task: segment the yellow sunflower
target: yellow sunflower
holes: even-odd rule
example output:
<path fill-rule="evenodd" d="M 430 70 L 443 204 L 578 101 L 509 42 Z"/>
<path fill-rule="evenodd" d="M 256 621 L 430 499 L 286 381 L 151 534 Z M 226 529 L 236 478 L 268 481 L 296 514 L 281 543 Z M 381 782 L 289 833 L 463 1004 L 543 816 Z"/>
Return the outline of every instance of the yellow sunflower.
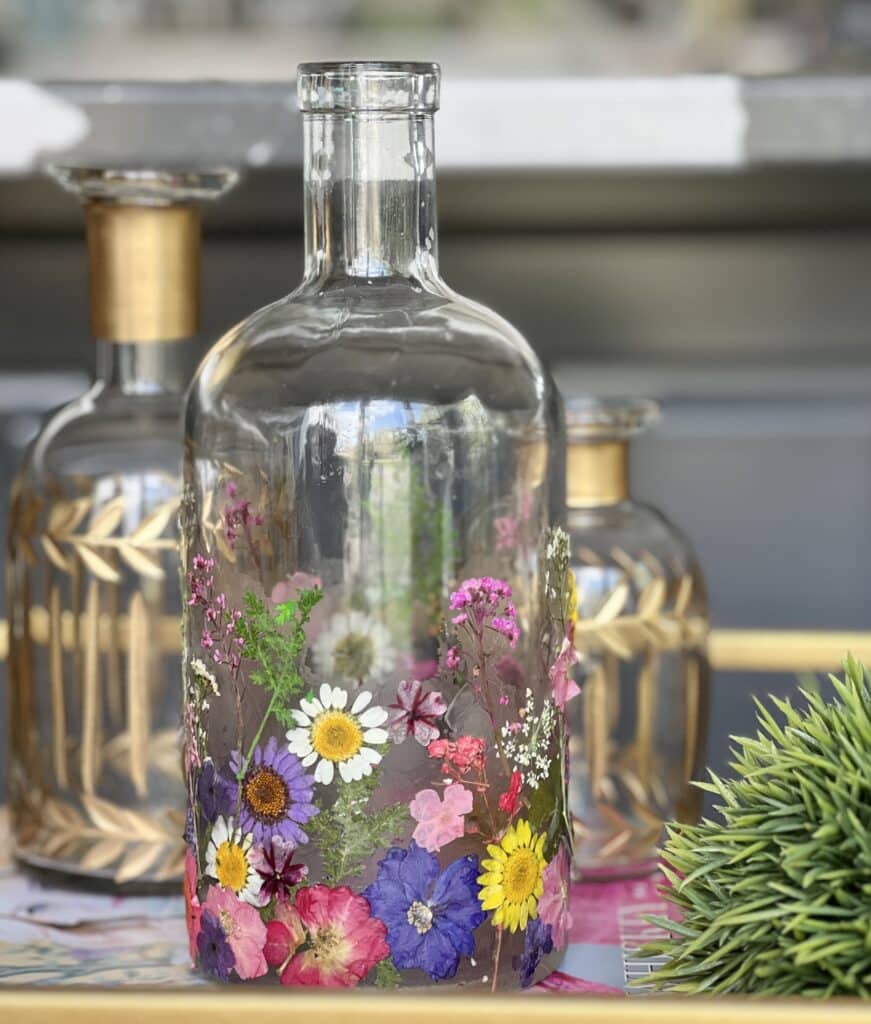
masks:
<path fill-rule="evenodd" d="M 506 831 L 499 844 L 488 844 L 489 858 L 482 861 L 483 872 L 476 881 L 482 886 L 479 896 L 482 909 L 495 911 L 491 922 L 496 926 L 504 926 L 511 932 L 525 929 L 529 919 L 537 917 L 539 899 L 543 891 L 543 872 L 547 864 L 543 856 L 544 834 L 534 835 L 527 820 L 520 819 Z"/>

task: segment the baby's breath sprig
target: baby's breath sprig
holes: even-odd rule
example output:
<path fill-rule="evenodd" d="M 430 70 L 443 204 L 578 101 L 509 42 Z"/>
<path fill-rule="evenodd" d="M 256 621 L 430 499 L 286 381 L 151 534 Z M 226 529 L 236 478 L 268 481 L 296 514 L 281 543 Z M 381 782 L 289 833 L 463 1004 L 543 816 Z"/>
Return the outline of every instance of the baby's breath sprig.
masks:
<path fill-rule="evenodd" d="M 654 986 L 674 992 L 745 993 L 768 996 L 871 996 L 871 688 L 866 670 L 852 658 L 846 659 L 844 681 L 831 677 L 837 698 L 828 704 L 818 693 L 805 692 L 808 709 L 802 713 L 785 700 L 771 701 L 786 721 L 781 725 L 767 708 L 757 702 L 760 730 L 755 738 L 736 738 L 735 780 L 722 780 L 715 775 L 701 787 L 721 798 L 722 822 L 670 826 L 664 856 L 669 885 L 664 897 L 679 908 L 683 919 L 649 918 L 671 935 L 644 948 L 642 955 L 665 955 L 669 962 L 651 976 Z"/>

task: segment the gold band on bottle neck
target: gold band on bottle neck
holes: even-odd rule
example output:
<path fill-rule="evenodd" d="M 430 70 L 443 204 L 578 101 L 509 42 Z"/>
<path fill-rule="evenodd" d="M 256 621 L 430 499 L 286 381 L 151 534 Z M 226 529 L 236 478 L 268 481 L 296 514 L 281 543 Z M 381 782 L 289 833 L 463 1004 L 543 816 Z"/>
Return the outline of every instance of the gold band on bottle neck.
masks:
<path fill-rule="evenodd" d="M 193 205 L 146 206 L 95 200 L 85 206 L 90 273 L 90 298 L 92 330 L 95 338 L 123 343 L 175 341 L 190 337 L 198 330 L 199 295 L 200 211 Z"/>
<path fill-rule="evenodd" d="M 618 503 L 628 498 L 628 445 L 625 441 L 605 442 L 586 441 L 580 442 L 569 442 L 567 457 L 567 507 L 572 508 L 587 508 Z"/>

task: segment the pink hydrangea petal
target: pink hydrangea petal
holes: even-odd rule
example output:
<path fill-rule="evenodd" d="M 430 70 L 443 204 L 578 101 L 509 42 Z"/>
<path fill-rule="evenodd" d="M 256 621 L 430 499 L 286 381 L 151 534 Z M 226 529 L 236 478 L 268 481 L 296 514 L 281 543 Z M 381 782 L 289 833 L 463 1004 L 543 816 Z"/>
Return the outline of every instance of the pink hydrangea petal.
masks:
<path fill-rule="evenodd" d="M 413 818 L 418 821 L 424 820 L 438 814 L 441 809 L 441 802 L 438 794 L 435 790 L 429 789 L 419 791 L 409 805 L 409 810 Z"/>

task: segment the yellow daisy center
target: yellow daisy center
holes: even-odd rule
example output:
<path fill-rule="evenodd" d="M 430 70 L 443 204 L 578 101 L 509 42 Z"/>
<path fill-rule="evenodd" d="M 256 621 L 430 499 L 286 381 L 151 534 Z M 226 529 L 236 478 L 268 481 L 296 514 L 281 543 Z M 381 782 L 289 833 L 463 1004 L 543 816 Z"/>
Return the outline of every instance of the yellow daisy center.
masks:
<path fill-rule="evenodd" d="M 311 743 L 313 748 L 322 758 L 334 762 L 344 761 L 354 756 L 360 750 L 363 741 L 361 728 L 355 718 L 349 714 L 338 710 L 331 710 L 320 715 L 313 724 L 311 734 Z"/>
<path fill-rule="evenodd" d="M 222 887 L 229 889 L 238 894 L 245 886 L 248 875 L 248 864 L 245 852 L 241 846 L 228 840 L 221 844 L 216 851 L 215 862 L 217 880 Z"/>
<path fill-rule="evenodd" d="M 284 815 L 288 806 L 288 793 L 286 784 L 279 774 L 272 768 L 267 766 L 259 766 L 249 773 L 244 783 L 244 798 L 255 817 L 262 821 L 276 821 Z"/>
<path fill-rule="evenodd" d="M 519 848 L 509 855 L 504 870 L 502 885 L 506 902 L 515 903 L 521 903 L 533 895 L 540 872 L 538 859 L 529 848 Z"/>

